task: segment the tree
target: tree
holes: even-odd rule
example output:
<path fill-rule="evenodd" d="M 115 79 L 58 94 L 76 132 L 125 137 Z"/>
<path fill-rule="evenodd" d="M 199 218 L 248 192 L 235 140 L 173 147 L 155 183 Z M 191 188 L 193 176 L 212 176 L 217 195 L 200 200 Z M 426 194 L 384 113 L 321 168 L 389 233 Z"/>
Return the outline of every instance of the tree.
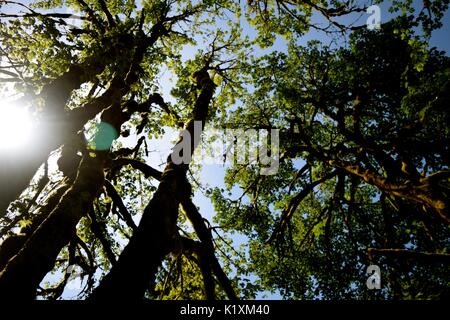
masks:
<path fill-rule="evenodd" d="M 427 48 L 426 36 L 439 26 L 441 16 L 435 11 L 447 8 L 448 1 L 431 1 L 429 11 L 435 14 L 427 20 L 423 10 L 414 16 L 400 18 L 383 26 L 382 33 L 340 23 L 337 19 L 364 11 L 368 3 L 357 7 L 351 2 L 248 1 L 246 17 L 260 35 L 250 41 L 240 27 L 241 4 L 233 1 L 143 1 L 139 5 L 133 1 L 73 0 L 46 0 L 27 5 L 11 1 L 1 1 L 0 26 L 1 47 L 0 82 L 20 95 L 15 108 L 27 108 L 33 119 L 33 144 L 25 151 L 0 151 L 0 237 L 0 296 L 4 299 L 44 297 L 58 299 L 73 276 L 88 279 L 80 295 L 93 301 L 183 298 L 232 299 L 254 297 L 257 291 L 279 289 L 284 297 L 366 298 L 371 296 L 356 283 L 370 263 L 386 264 L 388 287 L 374 296 L 381 298 L 432 298 L 448 294 L 447 270 L 434 268 L 448 262 L 448 114 L 447 110 L 449 61 L 443 53 Z M 241 128 L 291 128 L 281 132 L 282 150 L 279 172 L 272 176 L 263 175 L 255 166 L 232 166 L 226 180 L 229 186 L 240 185 L 245 193 L 237 200 L 228 199 L 225 191 L 217 189 L 208 192 L 216 207 L 218 227 L 205 220 L 192 199 L 196 181 L 191 172 L 196 167 L 189 156 L 199 150 L 199 131 L 207 122 L 226 126 L 229 122 Z M 322 15 L 330 24 L 324 31 L 352 32 L 350 48 L 331 49 L 312 42 L 306 47 L 298 45 L 297 38 L 315 26 L 310 19 L 314 13 Z M 168 157 L 162 172 L 145 163 L 150 141 L 170 129 L 181 132 Z M 269 47 L 277 35 L 284 35 L 290 44 L 288 53 L 273 52 L 261 58 L 250 55 L 257 45 Z M 249 237 L 249 249 L 239 253 L 230 244 L 233 231 Z M 165 71 L 177 79 L 168 99 L 163 78 Z M 44 278 L 51 274 L 61 282 L 41 286 Z M 134 147 L 124 147 L 120 141 L 134 135 Z M 412 30 L 421 23 L 426 37 L 416 36 Z M 258 285 L 248 283 L 248 275 L 259 276 Z M 187 58 L 181 52 L 191 47 L 196 53 Z M 75 14 L 60 13 L 59 6 Z M 405 262 L 414 261 L 412 269 Z"/>
<path fill-rule="evenodd" d="M 99 218 L 100 213 L 93 206 L 95 199 L 105 194 L 112 199 L 123 220 L 134 230 L 137 241 L 131 240 L 124 252 L 125 257 L 136 242 L 139 247 L 145 245 L 141 238 L 153 233 L 155 246 L 159 249 L 159 240 L 166 244 L 161 253 L 151 252 L 148 262 L 155 258 L 153 275 L 146 271 L 144 262 L 141 268 L 144 277 L 154 277 L 162 259 L 174 249 L 171 241 L 180 241 L 176 227 L 178 204 L 171 201 L 173 196 L 184 198 L 185 207 L 197 210 L 190 202 L 190 186 L 185 177 L 186 165 L 180 167 L 169 162 L 166 171 L 156 174 L 161 183 L 152 200 L 139 228 L 135 226 L 119 194 L 110 181 L 115 179 L 121 167 L 128 165 L 148 173 L 158 172 L 137 160 L 126 157 L 138 152 L 142 140 L 133 151 L 122 148 L 110 153 L 111 144 L 122 132 L 122 125 L 129 120 L 149 134 L 160 122 L 169 124 L 175 120 L 183 121 L 155 90 L 154 78 L 165 59 L 180 62 L 176 53 L 190 37 L 176 28 L 190 19 L 197 20 L 189 25 L 191 32 L 206 22 L 199 17 L 207 10 L 213 11 L 220 3 L 195 3 L 150 2 L 146 3 L 137 15 L 133 16 L 134 4 L 130 2 L 118 3 L 108 7 L 104 1 L 89 3 L 81 1 L 71 4 L 83 13 L 81 26 L 69 26 L 65 19 L 70 15 L 42 14 L 23 5 L 29 12 L 16 16 L 20 19 L 4 23 L 4 37 L 9 39 L 4 48 L 5 56 L 10 59 L 10 67 L 16 69 L 26 86 L 26 93 L 42 100 L 42 110 L 38 110 L 39 132 L 50 131 L 52 138 L 40 146 L 39 157 L 24 158 L 24 162 L 10 164 L 17 169 L 17 182 L 2 198 L 7 206 L 10 199 L 18 195 L 31 176 L 52 150 L 63 144 L 58 165 L 66 177 L 55 193 L 48 196 L 47 205 L 38 207 L 30 227 L 2 244 L 3 260 L 1 278 L 2 297 L 34 297 L 40 282 L 53 267 L 61 250 L 69 244 L 68 263 L 93 268 L 93 263 L 88 264 L 75 252 L 79 246 L 89 253 L 88 245 L 75 234 L 77 224 L 89 213 L 90 219 L 95 220 L 92 232 L 98 235 L 109 259 L 115 262 L 114 254 L 105 233 L 106 227 Z M 205 122 L 215 86 L 207 71 L 217 69 L 218 73 L 225 74 L 216 60 L 229 46 L 225 44 L 216 49 L 224 36 L 223 32 L 215 38 L 211 52 L 198 56 L 197 64 L 204 60 L 205 65 L 195 72 L 193 86 L 183 94 L 186 110 L 193 109 L 192 121 L 187 117 L 186 131 L 193 131 L 193 119 Z M 38 66 L 53 53 L 47 53 L 35 39 L 36 34 L 54 41 L 70 55 L 54 66 L 48 64 L 48 76 Z M 212 251 L 212 245 L 196 244 L 201 252 L 206 251 L 206 270 L 211 267 L 230 295 L 234 293 Z M 27 57 L 17 56 L 24 49 L 18 48 L 11 34 L 23 34 L 23 44 L 33 43 L 40 56 L 30 62 Z M 94 124 L 92 141 L 86 145 L 81 128 L 98 114 L 101 122 Z M 136 291 L 130 298 L 142 297 L 149 284 L 145 280 L 133 282 Z M 150 125 L 148 118 L 152 104 L 157 104 L 167 114 L 155 113 Z M 33 78 L 44 79 L 48 78 L 48 83 L 32 82 Z M 118 266 L 126 265 L 126 257 L 117 261 Z M 44 6 L 53 6 L 59 3 L 45 2 Z M 5 174 L 11 174 L 10 167 L 4 167 Z M 133 251 L 141 257 L 147 258 L 143 252 Z M 118 18 L 120 12 L 125 12 L 125 19 Z M 168 241 L 156 236 L 159 231 Z M 165 212 L 173 218 L 167 221 Z M 88 89 L 79 88 L 84 82 Z M 158 208 L 170 210 L 161 213 Z M 169 120 L 161 120 L 168 114 Z M 56 79 L 50 78 L 56 72 Z M 34 26 L 31 32 L 26 29 Z M 91 274 L 93 270 L 84 270 Z"/>
<path fill-rule="evenodd" d="M 449 59 L 442 52 L 424 47 L 415 36 L 402 34 L 399 30 L 412 30 L 411 19 L 401 18 L 383 26 L 382 32 L 362 30 L 352 34 L 350 47 L 334 50 L 312 42 L 305 48 L 292 43 L 287 54 L 275 53 L 260 59 L 254 69 L 255 92 L 246 99 L 247 103 L 223 120 L 249 127 L 285 127 L 279 175 L 263 177 L 253 168 L 237 167 L 228 172 L 228 186 L 239 185 L 244 192 L 238 199 L 228 198 L 218 189 L 211 191 L 217 212 L 217 223 L 242 232 L 250 238 L 250 254 L 253 264 L 250 270 L 260 276 L 262 287 L 268 290 L 278 288 L 284 297 L 303 298 L 369 298 L 369 292 L 361 283 L 369 263 L 383 265 L 385 283 L 388 289 L 374 296 L 388 298 L 429 298 L 448 295 L 448 254 L 445 249 L 449 240 L 448 130 L 449 116 L 444 106 L 448 104 L 448 85 Z"/>

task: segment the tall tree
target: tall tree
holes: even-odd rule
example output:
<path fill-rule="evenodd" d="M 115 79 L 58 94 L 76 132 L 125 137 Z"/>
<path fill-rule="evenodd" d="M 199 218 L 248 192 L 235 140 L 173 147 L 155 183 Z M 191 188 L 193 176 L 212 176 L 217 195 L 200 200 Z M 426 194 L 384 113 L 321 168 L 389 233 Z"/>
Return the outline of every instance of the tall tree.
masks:
<path fill-rule="evenodd" d="M 370 296 L 362 281 L 368 264 L 384 264 L 384 280 L 388 290 L 375 295 L 379 297 L 427 298 L 448 295 L 448 257 L 449 190 L 448 177 L 449 115 L 447 111 L 449 60 L 442 52 L 429 48 L 416 37 L 400 32 L 413 28 L 412 19 L 402 18 L 383 26 L 382 32 L 362 30 L 352 34 L 349 49 L 330 49 L 312 41 L 306 49 L 292 43 L 287 54 L 275 53 L 260 59 L 254 69 L 255 92 L 246 99 L 247 103 L 224 120 L 248 127 L 282 127 L 282 152 L 279 173 L 273 177 L 260 176 L 257 170 L 240 166 L 229 171 L 227 179 L 229 189 L 236 183 L 245 191 L 237 200 L 227 198 L 218 188 L 210 192 L 218 213 L 217 222 L 233 230 L 239 230 L 250 238 L 250 255 L 254 264 L 249 270 L 260 275 L 264 289 L 278 288 L 285 297 L 366 298 Z"/>

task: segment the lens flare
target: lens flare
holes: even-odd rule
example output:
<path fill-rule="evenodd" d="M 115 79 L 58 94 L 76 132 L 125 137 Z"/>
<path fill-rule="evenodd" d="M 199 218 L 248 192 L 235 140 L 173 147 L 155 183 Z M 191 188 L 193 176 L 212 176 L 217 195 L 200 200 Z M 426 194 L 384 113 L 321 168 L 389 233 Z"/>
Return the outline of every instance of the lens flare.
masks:
<path fill-rule="evenodd" d="M 17 106 L 3 102 L 0 102 L 0 151 L 9 151 L 24 148 L 31 139 L 31 134 L 32 122 L 30 116 L 26 110 Z"/>
<path fill-rule="evenodd" d="M 116 129 L 111 124 L 101 121 L 103 122 L 96 123 L 90 126 L 87 133 L 87 137 L 89 144 L 90 149 L 100 151 L 104 151 L 110 149 L 115 139 L 117 139 L 119 135 Z"/>

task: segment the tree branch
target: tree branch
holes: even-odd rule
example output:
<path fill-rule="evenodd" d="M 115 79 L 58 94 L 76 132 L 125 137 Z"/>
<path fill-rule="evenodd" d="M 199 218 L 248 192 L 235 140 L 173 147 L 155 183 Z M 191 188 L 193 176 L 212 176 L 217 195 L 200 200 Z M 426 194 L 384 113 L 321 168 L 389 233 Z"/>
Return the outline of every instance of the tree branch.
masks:
<path fill-rule="evenodd" d="M 107 5 L 104 0 L 98 0 L 99 3 L 102 10 L 105 14 L 106 15 L 109 26 L 114 27 L 116 24 L 113 17 L 112 16 L 107 6 Z"/>
<path fill-rule="evenodd" d="M 196 233 L 200 240 L 204 245 L 208 253 L 209 258 L 212 266 L 213 272 L 215 273 L 218 280 L 230 300 L 239 300 L 235 292 L 231 282 L 226 275 L 216 257 L 214 253 L 214 247 L 211 235 L 206 226 L 203 218 L 199 212 L 197 208 L 193 203 L 190 198 L 181 201 L 181 205 L 192 225 Z"/>
<path fill-rule="evenodd" d="M 431 186 L 427 183 L 431 180 L 421 179 L 424 183 L 418 185 L 411 183 L 397 183 L 389 182 L 386 178 L 379 176 L 370 170 L 368 169 L 365 170 L 360 167 L 361 166 L 343 163 L 339 163 L 335 160 L 329 160 L 330 164 L 360 178 L 369 184 L 374 186 L 383 191 L 399 197 L 404 198 L 431 208 L 445 221 L 450 225 L 450 220 L 448 212 L 448 200 L 436 194 L 431 188 L 437 186 Z"/>
<path fill-rule="evenodd" d="M 280 236 L 286 229 L 291 220 L 294 213 L 303 199 L 305 199 L 314 189 L 318 185 L 332 178 L 338 173 L 335 169 L 334 171 L 315 181 L 308 185 L 293 198 L 290 201 L 287 207 L 283 211 L 278 224 L 271 236 L 267 242 L 270 243 L 276 238 Z"/>
<path fill-rule="evenodd" d="M 112 167 L 114 169 L 116 169 L 126 165 L 129 165 L 135 169 L 141 171 L 144 175 L 147 178 L 151 177 L 159 181 L 161 180 L 162 172 L 140 161 L 135 159 L 125 158 L 121 158 L 119 159 L 113 160 Z"/>
<path fill-rule="evenodd" d="M 196 253 L 199 261 L 195 261 L 199 266 L 203 276 L 204 288 L 205 292 L 205 296 L 207 300 L 215 300 L 215 282 L 212 273 L 211 265 L 208 252 L 204 246 L 201 242 L 190 239 L 186 237 L 179 237 L 184 251 L 186 251 L 185 253 L 189 254 L 192 252 Z"/>
<path fill-rule="evenodd" d="M 90 226 L 91 226 L 91 229 L 94 234 L 99 240 L 102 245 L 106 255 L 111 264 L 114 265 L 116 262 L 116 258 L 115 254 L 112 249 L 110 244 L 106 237 L 106 231 L 103 225 L 98 221 L 96 216 L 94 207 L 92 206 L 88 213 L 90 218 L 92 222 Z"/>
<path fill-rule="evenodd" d="M 112 199 L 114 204 L 118 207 L 120 214 L 122 218 L 127 224 L 130 227 L 134 230 L 138 229 L 137 228 L 137 227 L 133 220 L 131 215 L 122 200 L 122 199 L 115 188 L 111 183 L 110 181 L 106 180 L 105 181 L 105 187 L 108 194 Z"/>
<path fill-rule="evenodd" d="M 422 252 L 414 251 L 403 249 L 386 249 L 368 248 L 369 258 L 373 255 L 382 255 L 395 258 L 399 258 L 414 259 L 426 261 L 431 262 L 441 262 L 450 263 L 450 254 L 442 253 L 438 253 Z"/>

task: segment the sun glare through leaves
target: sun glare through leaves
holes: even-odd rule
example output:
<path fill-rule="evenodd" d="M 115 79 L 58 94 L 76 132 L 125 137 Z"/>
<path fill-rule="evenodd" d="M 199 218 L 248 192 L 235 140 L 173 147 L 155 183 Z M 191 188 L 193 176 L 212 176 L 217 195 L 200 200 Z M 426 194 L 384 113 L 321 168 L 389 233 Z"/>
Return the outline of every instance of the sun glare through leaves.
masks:
<path fill-rule="evenodd" d="M 31 136 L 32 121 L 26 109 L 20 107 L 6 102 L 0 102 L 0 151 L 9 151 L 24 148 L 30 142 Z"/>

